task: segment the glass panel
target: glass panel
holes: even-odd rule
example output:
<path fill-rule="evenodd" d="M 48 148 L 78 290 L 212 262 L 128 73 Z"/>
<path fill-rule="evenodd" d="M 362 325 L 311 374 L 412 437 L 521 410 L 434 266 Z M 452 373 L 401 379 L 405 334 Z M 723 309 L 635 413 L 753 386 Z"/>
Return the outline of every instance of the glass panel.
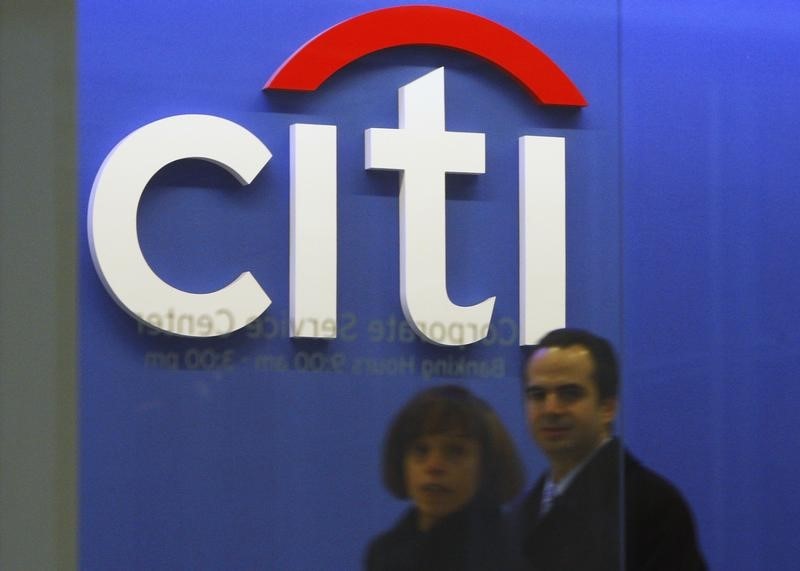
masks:
<path fill-rule="evenodd" d="M 520 305 L 536 305 L 544 295 L 566 296 L 566 322 L 620 341 L 620 261 L 618 23 L 616 2 L 571 3 L 457 2 L 454 6 L 511 29 L 488 42 L 448 24 L 434 30 L 437 42 L 468 44 L 458 49 L 431 46 L 420 16 L 416 26 L 396 27 L 409 44 L 356 57 L 311 93 L 260 91 L 264 83 L 293 52 L 319 33 L 367 9 L 362 2 L 239 2 L 234 11 L 212 3 L 82 2 L 80 6 L 80 217 L 101 213 L 91 226 L 95 263 L 110 265 L 103 284 L 93 264 L 88 227 L 82 226 L 80 271 L 81 501 L 81 565 L 88 568 L 358 569 L 370 541 L 398 521 L 414 502 L 396 499 L 380 480 L 384 438 L 393 416 L 420 390 L 454 383 L 485 399 L 506 426 L 527 468 L 529 489 L 549 465 L 528 436 L 521 393 Z M 529 266 L 542 267 L 549 248 L 566 268 L 565 294 L 550 274 L 534 280 L 526 300 L 520 292 L 520 233 L 545 226 L 519 222 L 520 137 L 531 136 L 521 153 L 535 164 L 522 187 L 558 189 L 558 183 L 539 180 L 543 172 L 566 178 L 566 206 L 550 208 L 566 217 L 566 256 L 560 251 L 558 232 L 531 240 L 543 257 L 527 252 Z M 165 295 L 159 281 L 146 282 L 138 251 L 107 240 L 101 234 L 133 236 L 134 225 L 143 257 L 155 275 L 174 288 L 198 294 L 218 291 L 247 270 L 272 303 L 245 328 L 232 304 L 189 311 L 156 301 Z M 542 106 L 514 79 L 537 59 L 529 52 L 519 68 L 517 48 L 493 57 L 489 48 L 505 41 L 533 43 L 561 68 L 588 100 L 588 107 Z M 246 188 L 219 165 L 263 154 L 263 143 L 272 157 Z M 392 36 L 372 24 L 334 45 L 327 58 Z M 442 145 L 421 135 L 399 140 L 397 126 L 434 132 L 443 115 L 447 131 L 474 134 Z M 182 114 L 205 114 L 233 122 L 193 118 L 187 138 L 158 120 Z M 163 164 L 180 143 L 187 157 L 199 157 L 194 142 L 215 150 L 206 159 Z M 494 298 L 490 328 L 458 307 L 489 306 Z M 133 153 L 129 168 L 117 170 L 137 138 L 125 138 L 143 125 L 136 137 L 154 135 Z M 469 493 L 441 516 L 458 514 L 477 497 Z M 535 337 L 555 323 L 535 317 L 529 323 Z M 118 275 L 126 285 L 141 279 L 142 286 L 124 293 L 113 288 Z M 401 125 L 397 90 L 406 86 L 408 98 Z M 136 170 L 149 181 L 137 208 L 137 188 Z M 229 145 L 208 134 L 210 127 L 232 133 Z M 182 336 L 167 335 L 132 318 L 138 310 L 149 323 Z M 437 76 L 427 75 L 443 67 L 443 94 L 436 100 Z M 603 545 L 617 556 L 615 525 Z M 431 81 L 428 94 L 415 96 L 417 81 Z M 331 283 L 336 285 L 334 316 L 328 315 Z M 259 302 L 241 293 L 234 302 L 256 307 Z M 334 190 L 337 210 L 320 207 Z M 438 244 L 446 248 L 446 266 L 435 256 Z M 546 207 L 533 195 L 533 217 Z M 468 51 L 499 59 L 496 66 Z M 327 264 L 336 254 L 333 281 Z M 220 158 L 233 144 L 241 151 Z M 292 231 L 303 235 L 292 249 Z M 319 303 L 321 314 L 303 313 Z M 318 247 L 304 250 L 310 235 Z M 542 160 L 547 146 L 554 160 Z M 475 334 L 483 340 L 463 346 Z"/>
<path fill-rule="evenodd" d="M 0 254 L 0 568 L 46 569 L 76 566 L 75 535 L 80 530 L 81 568 L 358 569 L 371 539 L 392 528 L 412 502 L 395 499 L 380 481 L 383 440 L 393 417 L 418 391 L 451 383 L 466 387 L 490 404 L 507 428 L 527 469 L 526 493 L 547 470 L 554 452 L 541 453 L 528 434 L 520 393 L 519 305 L 518 137 L 529 135 L 566 138 L 567 323 L 601 333 L 622 350 L 625 414 L 616 421 L 630 451 L 679 490 L 693 516 L 701 551 L 712 570 L 790 569 L 799 556 L 792 540 L 798 472 L 792 404 L 799 399 L 795 299 L 797 224 L 797 60 L 800 13 L 791 2 L 699 2 L 684 4 L 589 2 L 458 2 L 452 5 L 508 27 L 543 50 L 576 84 L 590 104 L 580 111 L 540 107 L 507 73 L 479 58 L 443 48 L 409 46 L 358 58 L 311 93 L 260 93 L 261 86 L 288 56 L 316 34 L 372 7 L 359 2 L 238 2 L 235 10 L 204 2 L 80 2 L 80 169 L 77 217 L 72 201 L 74 41 L 71 3 L 30 2 L 2 9 Z M 248 269 L 273 302 L 249 329 L 216 338 L 171 337 L 139 324 L 113 301 L 93 268 L 85 224 L 93 182 L 109 152 L 133 130 L 165 117 L 189 112 L 225 117 L 253 133 L 274 156 L 246 189 L 216 165 L 191 159 L 168 165 L 150 180 L 138 209 L 136 225 L 144 257 L 159 277 L 193 293 L 214 291 Z M 398 127 L 397 89 L 444 65 L 447 130 L 485 134 L 486 173 L 446 175 L 447 294 L 464 307 L 496 296 L 489 339 L 465 348 L 439 347 L 420 340 L 407 323 L 401 300 L 399 175 L 393 171 L 364 170 L 364 129 Z M 337 339 L 290 339 L 290 124 L 337 125 Z M 157 318 L 187 333 L 228 326 L 228 314 L 170 315 L 168 307 Z M 76 514 L 74 310 L 79 313 L 80 459 L 80 521 Z M 660 564 L 687 570 L 674 543 L 656 541 Z M 651 526 L 627 523 L 630 566 Z M 627 512 L 642 514 L 661 496 L 627 494 Z M 79 223 L 79 309 L 74 307 L 74 225 Z M 550 545 L 580 551 L 569 532 Z M 605 515 L 605 530 L 612 510 L 587 510 L 587 521 Z M 458 322 L 450 337 L 470 329 Z"/>
<path fill-rule="evenodd" d="M 798 476 L 797 422 L 792 409 L 800 398 L 796 288 L 800 274 L 796 247 L 800 241 L 798 179 L 798 66 L 800 13 L 795 2 L 770 2 L 768 7 L 752 2 L 624 3 L 622 57 L 624 168 L 624 227 L 625 437 L 631 448 L 648 464 L 675 483 L 693 509 L 703 551 L 712 570 L 765 570 L 794 568 L 799 555 L 793 535 L 800 504 L 794 490 Z"/>

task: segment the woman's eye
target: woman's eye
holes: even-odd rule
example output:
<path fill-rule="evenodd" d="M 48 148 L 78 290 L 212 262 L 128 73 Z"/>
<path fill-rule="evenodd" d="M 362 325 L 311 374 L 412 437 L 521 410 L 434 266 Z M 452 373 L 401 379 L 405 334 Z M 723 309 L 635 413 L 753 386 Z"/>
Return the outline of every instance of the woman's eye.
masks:
<path fill-rule="evenodd" d="M 465 453 L 465 447 L 461 445 L 451 445 L 446 447 L 445 454 L 450 458 L 458 458 L 462 457 Z"/>
<path fill-rule="evenodd" d="M 425 456 L 428 452 L 429 448 L 426 444 L 417 443 L 411 446 L 411 452 L 415 457 L 421 457 Z"/>

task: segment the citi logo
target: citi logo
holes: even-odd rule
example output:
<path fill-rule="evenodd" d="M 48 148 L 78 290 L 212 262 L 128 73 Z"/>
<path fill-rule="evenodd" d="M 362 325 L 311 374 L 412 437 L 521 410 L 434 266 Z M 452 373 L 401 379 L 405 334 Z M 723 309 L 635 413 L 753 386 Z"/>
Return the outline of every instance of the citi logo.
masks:
<path fill-rule="evenodd" d="M 218 291 L 200 294 L 183 291 L 165 282 L 149 266 L 140 247 L 136 224 L 137 208 L 148 181 L 165 165 L 183 159 L 206 159 L 231 173 L 243 186 L 251 183 L 273 154 L 253 133 L 237 123 L 212 115 L 177 115 L 154 121 L 129 134 L 109 152 L 95 178 L 88 210 L 88 233 L 93 263 L 104 286 L 121 307 L 138 319 L 167 333 L 206 338 L 242 329 L 264 313 L 272 301 L 249 270 Z M 446 130 L 445 69 L 440 67 L 399 88 L 398 129 L 365 128 L 364 168 L 400 171 L 399 205 L 400 300 L 408 325 L 422 338 L 438 345 L 469 345 L 488 336 L 495 300 L 493 296 L 471 306 L 454 305 L 447 294 L 445 210 L 447 173 L 481 174 L 485 172 L 485 134 Z M 585 100 L 566 75 L 540 50 L 510 30 L 473 14 L 442 7 L 408 6 L 373 11 L 335 25 L 301 47 L 269 80 L 264 89 L 313 91 L 337 70 L 373 51 L 404 45 L 432 45 L 457 49 L 488 60 L 520 81 L 540 105 L 585 106 Z M 337 126 L 301 123 L 290 125 L 290 333 L 291 337 L 337 338 Z M 563 137 L 520 136 L 518 147 L 520 345 L 532 345 L 542 332 L 564 325 L 566 300 L 565 141 Z M 180 325 L 181 318 L 195 323 L 189 334 Z"/>

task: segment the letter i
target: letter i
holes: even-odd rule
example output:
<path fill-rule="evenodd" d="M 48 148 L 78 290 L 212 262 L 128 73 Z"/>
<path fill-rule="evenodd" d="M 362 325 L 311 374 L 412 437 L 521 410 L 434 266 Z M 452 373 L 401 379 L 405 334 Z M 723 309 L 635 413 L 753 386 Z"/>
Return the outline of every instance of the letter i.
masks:
<path fill-rule="evenodd" d="M 566 318 L 566 270 L 565 139 L 561 137 L 525 136 L 519 138 L 519 195 L 520 283 L 520 346 L 533 345 L 545 332 L 564 326 Z"/>
<path fill-rule="evenodd" d="M 290 336 L 295 337 L 307 337 L 336 338 L 337 286 L 337 173 L 336 125 L 294 124 L 290 128 L 290 297 Z M 301 323 L 321 323 L 329 319 L 336 325 L 333 331 L 314 332 L 315 327 L 303 332 Z"/>

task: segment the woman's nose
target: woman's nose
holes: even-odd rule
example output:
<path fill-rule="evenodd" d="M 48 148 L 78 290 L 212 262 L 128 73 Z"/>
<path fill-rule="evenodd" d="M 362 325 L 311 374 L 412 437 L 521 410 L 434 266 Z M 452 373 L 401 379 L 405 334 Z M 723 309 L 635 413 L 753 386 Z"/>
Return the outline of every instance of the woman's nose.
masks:
<path fill-rule="evenodd" d="M 436 451 L 431 451 L 426 459 L 425 464 L 425 468 L 427 472 L 432 473 L 438 473 L 442 472 L 446 469 L 444 456 L 440 452 Z"/>

